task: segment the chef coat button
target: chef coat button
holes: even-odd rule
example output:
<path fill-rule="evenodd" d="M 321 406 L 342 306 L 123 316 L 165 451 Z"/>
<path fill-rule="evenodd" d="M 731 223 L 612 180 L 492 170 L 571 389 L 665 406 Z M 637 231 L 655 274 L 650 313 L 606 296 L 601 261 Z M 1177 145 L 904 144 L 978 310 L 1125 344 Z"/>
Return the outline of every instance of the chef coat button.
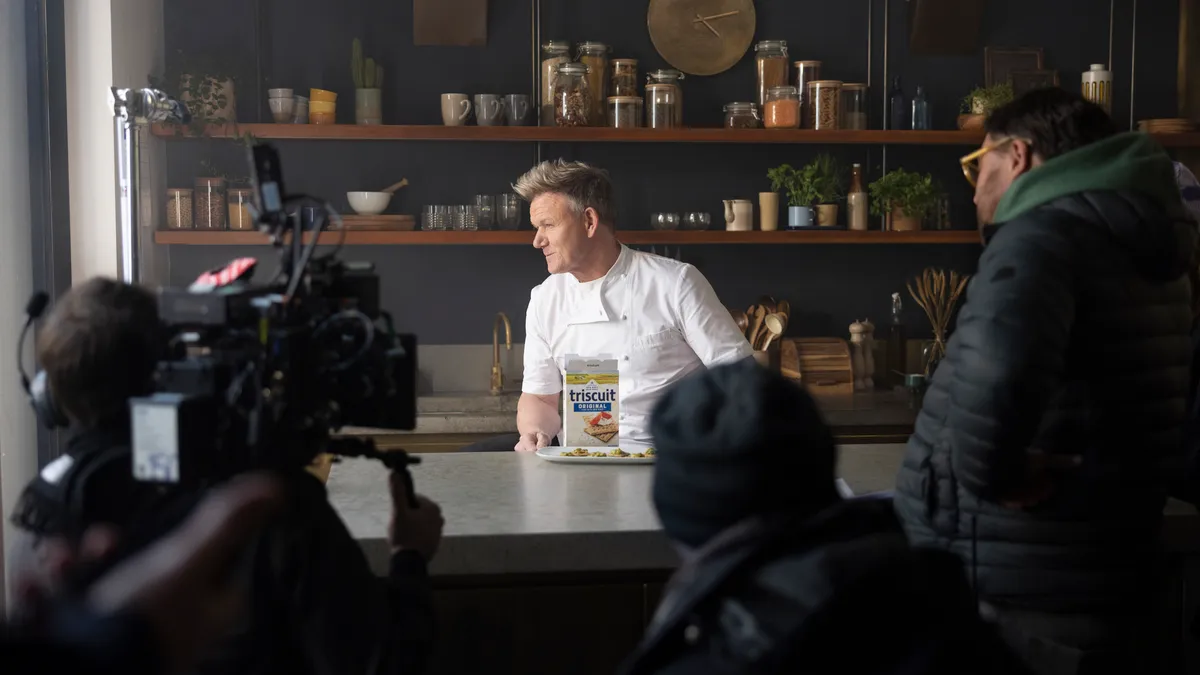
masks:
<path fill-rule="evenodd" d="M 695 624 L 689 624 L 685 629 L 683 635 L 684 641 L 690 645 L 694 645 L 698 642 L 701 635 L 701 628 Z"/>
<path fill-rule="evenodd" d="M 630 359 L 629 355 L 624 355 L 623 358 L 626 362 L 627 361 Z"/>
<path fill-rule="evenodd" d="M 628 318 L 628 316 L 623 314 L 622 316 L 622 320 L 627 320 Z"/>

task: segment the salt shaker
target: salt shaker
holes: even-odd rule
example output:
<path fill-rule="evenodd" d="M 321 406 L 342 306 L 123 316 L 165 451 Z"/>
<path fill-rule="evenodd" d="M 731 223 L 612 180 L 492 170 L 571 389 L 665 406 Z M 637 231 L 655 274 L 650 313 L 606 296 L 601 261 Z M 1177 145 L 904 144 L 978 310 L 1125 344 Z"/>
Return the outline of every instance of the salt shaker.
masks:
<path fill-rule="evenodd" d="M 874 334 L 875 326 L 867 319 L 860 321 L 864 330 L 863 350 L 864 364 L 864 386 L 867 391 L 874 390 L 875 386 L 874 377 L 876 371 L 876 367 L 874 353 Z"/>
<path fill-rule="evenodd" d="M 865 332 L 863 324 L 857 320 L 849 326 L 850 338 L 850 346 L 852 362 L 853 383 L 855 391 L 862 391 L 866 389 L 865 381 L 864 342 Z"/>

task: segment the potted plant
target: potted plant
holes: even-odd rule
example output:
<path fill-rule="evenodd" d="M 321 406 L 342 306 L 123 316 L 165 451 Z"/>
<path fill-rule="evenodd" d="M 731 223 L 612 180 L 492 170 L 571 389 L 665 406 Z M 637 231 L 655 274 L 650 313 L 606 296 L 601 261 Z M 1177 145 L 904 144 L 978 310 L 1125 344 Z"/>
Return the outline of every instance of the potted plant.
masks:
<path fill-rule="evenodd" d="M 772 189 L 777 192 L 782 191 L 787 193 L 789 205 L 789 215 L 788 228 L 795 228 L 811 227 L 813 223 L 813 213 L 812 204 L 816 201 L 817 197 L 811 177 L 812 173 L 806 166 L 802 171 L 787 164 L 768 170 L 768 177 L 772 183 Z"/>
<path fill-rule="evenodd" d="M 838 221 L 838 201 L 842 198 L 841 171 L 834 157 L 823 154 L 818 156 L 808 165 L 804 168 L 803 172 L 810 183 L 815 194 L 815 199 L 817 215 L 817 225 L 824 227 L 836 226 Z"/>
<path fill-rule="evenodd" d="M 377 125 L 382 124 L 381 86 L 383 78 L 383 66 L 378 64 L 371 58 L 364 59 L 361 40 L 356 37 L 352 43 L 352 76 L 356 88 L 355 103 L 356 123 L 360 125 Z"/>
<path fill-rule="evenodd" d="M 176 96 L 178 100 L 187 106 L 192 118 L 187 129 L 195 136 L 203 136 L 208 126 L 223 126 L 237 123 L 235 85 L 230 69 L 207 58 L 187 55 L 180 49 L 171 67 L 160 77 L 149 77 L 151 85 Z"/>
<path fill-rule="evenodd" d="M 900 169 L 895 169 L 869 185 L 872 214 L 886 216 L 885 229 L 897 231 L 916 231 L 922 229 L 922 221 L 936 206 L 940 192 L 930 175 L 910 172 Z"/>
<path fill-rule="evenodd" d="M 978 130 L 983 128 L 987 117 L 994 110 L 1014 100 L 1014 93 L 1010 82 L 996 84 L 990 87 L 978 87 L 971 91 L 964 99 L 962 105 L 963 114 L 958 117 L 958 127 L 963 130 Z"/>

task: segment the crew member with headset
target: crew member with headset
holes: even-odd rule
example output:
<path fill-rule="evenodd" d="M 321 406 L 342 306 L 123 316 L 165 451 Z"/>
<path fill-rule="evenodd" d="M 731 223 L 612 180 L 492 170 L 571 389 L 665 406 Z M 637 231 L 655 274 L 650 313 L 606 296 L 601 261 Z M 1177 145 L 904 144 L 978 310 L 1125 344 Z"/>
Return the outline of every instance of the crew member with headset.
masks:
<path fill-rule="evenodd" d="M 418 495 L 413 509 L 404 477 L 394 471 L 389 479 L 394 511 L 388 537 L 392 552 L 388 578 L 374 576 L 360 548 L 329 503 L 322 483 L 300 466 L 277 469 L 288 499 L 284 514 L 253 543 L 242 574 L 251 596 L 244 619 L 234 624 L 230 636 L 205 660 L 199 671 L 226 674 L 381 674 L 422 672 L 430 654 L 434 628 L 427 565 L 439 546 L 444 522 L 437 504 Z M 48 537 L 76 540 L 92 526 L 106 524 L 128 533 L 152 529 L 163 506 L 197 499 L 133 480 L 129 399 L 151 393 L 163 332 L 154 295 L 140 287 L 96 277 L 71 289 L 59 300 L 39 332 L 36 351 L 43 370 L 24 383 L 40 421 L 50 427 L 70 427 L 71 435 L 64 455 L 46 466 L 21 495 L 12 520 L 28 534 L 14 572 L 37 566 L 38 548 Z M 46 303 L 44 296 L 31 302 L 26 328 L 39 317 Z"/>

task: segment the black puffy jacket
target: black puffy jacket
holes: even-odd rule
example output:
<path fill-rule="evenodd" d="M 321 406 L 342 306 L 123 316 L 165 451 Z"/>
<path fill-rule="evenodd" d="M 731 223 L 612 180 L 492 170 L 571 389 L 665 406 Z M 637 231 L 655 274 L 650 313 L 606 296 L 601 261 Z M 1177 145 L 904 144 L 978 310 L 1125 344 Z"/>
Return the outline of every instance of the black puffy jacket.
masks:
<path fill-rule="evenodd" d="M 946 353 L 932 380 L 897 480 L 896 508 L 914 544 L 943 547 L 962 556 L 979 595 L 996 604 L 1048 611 L 1082 611 L 1123 606 L 1145 596 L 1146 574 L 1155 562 L 1168 473 L 1177 469 L 1189 384 L 1191 310 L 1189 284 L 1185 276 L 1197 241 L 1193 224 L 1167 216 L 1166 209 L 1142 193 L 1102 190 L 1061 196 L 1024 213 L 991 232 Z M 1030 452 L 1079 456 L 1079 466 L 1053 475 L 1049 498 L 1026 508 L 1008 508 L 1000 504 L 1025 482 Z"/>

